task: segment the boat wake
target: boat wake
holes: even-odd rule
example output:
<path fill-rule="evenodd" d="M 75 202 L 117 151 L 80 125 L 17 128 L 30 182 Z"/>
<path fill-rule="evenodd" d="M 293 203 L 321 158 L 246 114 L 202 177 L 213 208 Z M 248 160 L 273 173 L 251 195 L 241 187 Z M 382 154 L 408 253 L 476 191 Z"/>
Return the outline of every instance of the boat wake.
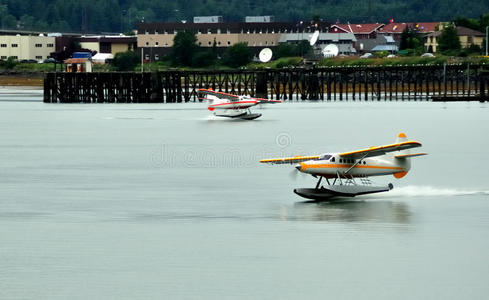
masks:
<path fill-rule="evenodd" d="M 388 193 L 382 194 L 376 196 L 393 197 L 397 198 L 402 197 L 437 197 L 442 196 L 446 197 L 453 196 L 481 195 L 489 195 L 489 190 L 468 190 L 449 188 L 426 186 L 407 186 L 403 187 L 396 187 Z"/>

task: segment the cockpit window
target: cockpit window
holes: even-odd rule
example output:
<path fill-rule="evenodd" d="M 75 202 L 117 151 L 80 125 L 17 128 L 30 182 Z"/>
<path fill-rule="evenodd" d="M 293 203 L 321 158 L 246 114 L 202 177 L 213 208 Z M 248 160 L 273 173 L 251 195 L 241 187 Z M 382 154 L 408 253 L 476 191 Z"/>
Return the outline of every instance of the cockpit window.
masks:
<path fill-rule="evenodd" d="M 325 154 L 327 155 L 323 155 L 321 158 L 321 160 L 329 160 L 331 157 L 331 155 Z"/>
<path fill-rule="evenodd" d="M 330 161 L 333 162 L 335 162 L 335 157 L 332 157 Z"/>

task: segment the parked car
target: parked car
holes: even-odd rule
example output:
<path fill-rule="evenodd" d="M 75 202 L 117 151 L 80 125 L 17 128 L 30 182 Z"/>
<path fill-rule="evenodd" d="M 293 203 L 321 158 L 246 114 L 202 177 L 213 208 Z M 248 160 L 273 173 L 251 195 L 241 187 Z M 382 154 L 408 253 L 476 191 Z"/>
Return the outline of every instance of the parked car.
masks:
<path fill-rule="evenodd" d="M 39 61 L 32 59 L 24 59 L 20 60 L 20 63 L 36 63 Z"/>
<path fill-rule="evenodd" d="M 389 58 L 393 58 L 397 57 L 397 56 L 393 54 L 390 54 L 386 57 Z"/>
<path fill-rule="evenodd" d="M 56 59 L 52 58 L 48 58 L 44 60 L 43 63 L 56 63 Z"/>
<path fill-rule="evenodd" d="M 431 53 L 425 53 L 420 56 L 422 57 L 436 57 Z"/>
<path fill-rule="evenodd" d="M 374 56 L 374 55 L 370 53 L 366 53 L 361 56 L 359 57 L 362 58 L 373 58 Z"/>

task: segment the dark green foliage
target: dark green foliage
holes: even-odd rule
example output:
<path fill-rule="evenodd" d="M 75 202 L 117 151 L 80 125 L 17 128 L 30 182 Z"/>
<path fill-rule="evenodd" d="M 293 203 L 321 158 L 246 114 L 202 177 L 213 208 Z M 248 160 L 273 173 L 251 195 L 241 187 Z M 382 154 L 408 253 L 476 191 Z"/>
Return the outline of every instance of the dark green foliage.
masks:
<path fill-rule="evenodd" d="M 251 51 L 245 43 L 237 43 L 232 46 L 228 47 L 224 53 L 223 58 L 223 63 L 228 66 L 232 67 L 236 67 L 243 66 L 251 62 L 253 55 Z"/>
<path fill-rule="evenodd" d="M 191 21 L 193 16 L 206 15 L 222 15 L 226 21 L 242 21 L 246 15 L 275 15 L 277 21 L 293 21 L 315 19 L 356 23 L 370 21 L 385 23 L 392 16 L 397 22 L 430 21 L 449 21 L 458 16 L 466 16 L 470 18 L 479 18 L 480 13 L 489 11 L 489 2 L 478 0 L 434 0 L 430 1 L 420 0 L 403 1 L 399 0 L 386 1 L 376 0 L 369 1 L 371 9 L 369 14 L 368 3 L 354 0 L 330 1 L 320 1 L 292 0 L 270 1 L 232 0 L 227 1 L 189 0 L 185 1 L 163 0 L 96 0 L 90 1 L 68 0 L 0 0 L 0 24 L 5 29 L 39 30 L 84 32 L 125 32 L 134 28 L 142 19 L 146 22 L 172 22 L 184 20 Z M 489 24 L 486 17 L 474 20 L 478 21 L 478 31 Z"/>
<path fill-rule="evenodd" d="M 456 18 L 454 21 L 455 25 L 460 26 L 466 27 L 471 29 L 476 30 L 483 32 L 485 32 L 487 26 L 489 26 L 489 13 L 488 13 L 481 15 L 479 19 L 467 18 L 463 17 Z"/>
<path fill-rule="evenodd" d="M 291 57 L 296 56 L 297 52 L 297 46 L 293 44 L 284 43 L 279 45 L 274 52 L 274 58 L 279 59 L 277 58 L 286 57 Z"/>
<path fill-rule="evenodd" d="M 118 72 L 119 71 L 133 71 L 139 61 L 139 57 L 138 56 L 135 52 L 131 51 L 127 51 L 125 52 L 121 52 L 116 54 L 112 62 L 112 64 Z"/>
<path fill-rule="evenodd" d="M 415 28 L 410 28 L 406 27 L 406 28 L 401 34 L 400 46 L 399 49 L 402 50 L 407 50 L 408 55 L 419 55 L 426 51 L 424 51 L 424 46 L 423 37 L 419 34 Z"/>
<path fill-rule="evenodd" d="M 192 66 L 195 67 L 207 67 L 212 65 L 215 64 L 216 57 L 212 50 L 202 49 L 201 49 L 194 54 L 192 58 Z"/>
<path fill-rule="evenodd" d="M 460 40 L 459 39 L 457 35 L 456 28 L 453 26 L 446 26 L 442 31 L 441 35 L 438 38 L 438 47 L 440 52 L 446 55 L 457 55 L 461 48 Z"/>
<path fill-rule="evenodd" d="M 4 61 L 1 61 L 1 66 L 6 69 L 9 70 L 13 69 L 18 63 L 13 57 L 8 57 L 8 59 Z"/>
<path fill-rule="evenodd" d="M 280 44 L 274 52 L 274 58 L 279 59 L 277 58 L 286 57 L 302 56 L 306 56 L 311 53 L 312 53 L 313 48 L 312 47 L 307 40 L 303 40 L 298 44 Z"/>
<path fill-rule="evenodd" d="M 172 61 L 175 66 L 192 66 L 193 60 L 194 55 L 198 52 L 199 48 L 196 43 L 197 39 L 194 33 L 190 32 L 178 32 L 174 38 L 174 44 L 172 48 L 170 57 Z"/>

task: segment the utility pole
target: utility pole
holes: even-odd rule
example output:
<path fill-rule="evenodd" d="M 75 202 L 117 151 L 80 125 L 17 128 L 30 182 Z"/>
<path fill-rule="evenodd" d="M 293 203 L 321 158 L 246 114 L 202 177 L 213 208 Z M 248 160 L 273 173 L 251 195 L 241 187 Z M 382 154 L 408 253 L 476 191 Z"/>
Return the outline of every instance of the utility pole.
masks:
<path fill-rule="evenodd" d="M 489 26 L 486 26 L 486 56 L 488 56 L 487 51 L 487 31 L 489 28 Z"/>

